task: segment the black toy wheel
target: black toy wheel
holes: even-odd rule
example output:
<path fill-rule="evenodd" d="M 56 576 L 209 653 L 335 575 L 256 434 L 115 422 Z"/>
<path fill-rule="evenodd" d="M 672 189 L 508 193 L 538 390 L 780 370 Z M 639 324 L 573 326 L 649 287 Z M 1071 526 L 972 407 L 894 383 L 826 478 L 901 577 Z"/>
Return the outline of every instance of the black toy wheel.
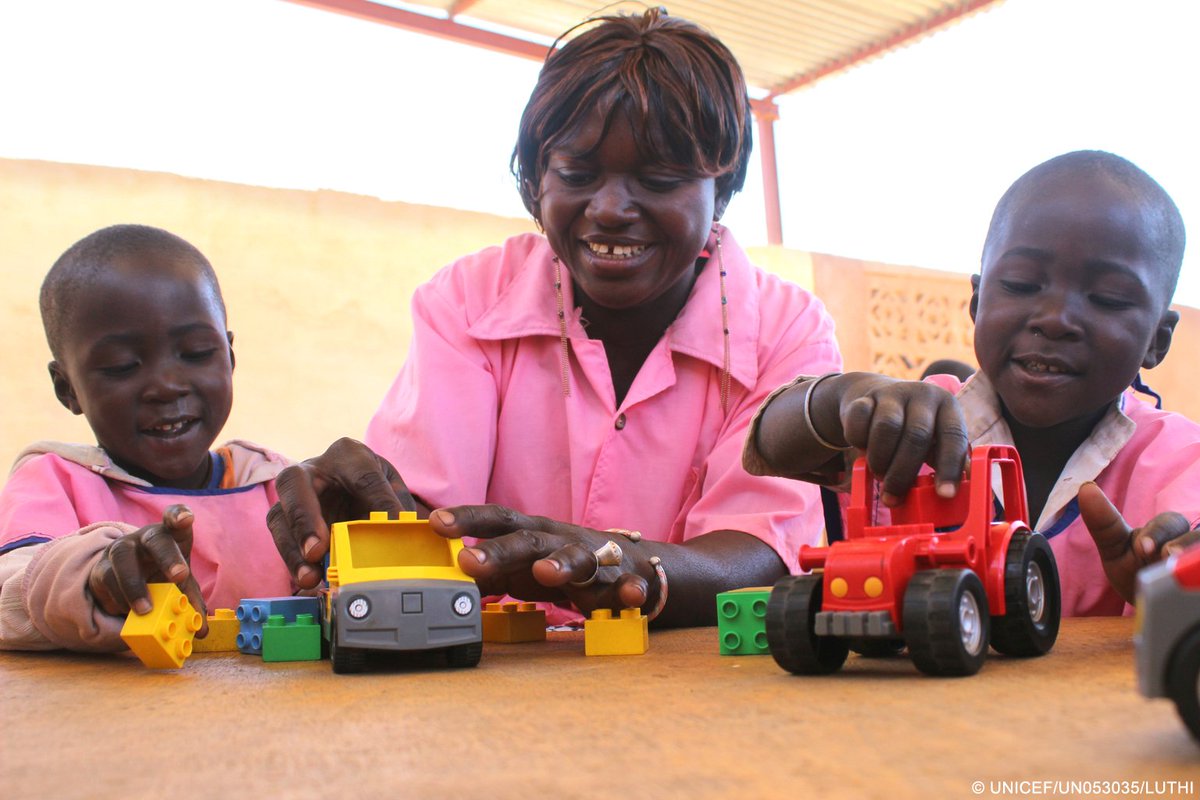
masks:
<path fill-rule="evenodd" d="M 990 618 L 983 584 L 972 570 L 965 569 L 924 570 L 913 576 L 905 592 L 903 618 L 906 641 L 913 662 L 921 671 L 934 676 L 961 676 L 974 674 L 982 667 L 987 654 Z"/>
<path fill-rule="evenodd" d="M 846 639 L 850 650 L 865 658 L 887 658 L 897 656 L 903 649 L 906 643 L 901 639 L 853 637 Z"/>
<path fill-rule="evenodd" d="M 1011 538 L 1006 554 L 1004 585 L 1006 614 L 992 619 L 991 646 L 998 652 L 1013 656 L 1040 656 L 1048 652 L 1056 642 L 1061 616 L 1060 582 L 1053 553 L 1049 544 L 1043 536 L 1026 531 L 1019 531 Z"/>
<path fill-rule="evenodd" d="M 477 666 L 481 659 L 484 644 L 481 641 L 449 647 L 446 651 L 446 658 L 448 666 L 455 668 L 464 668 Z"/>
<path fill-rule="evenodd" d="M 330 623 L 329 652 L 333 672 L 337 674 L 345 674 L 362 672 L 365 668 L 366 656 L 366 651 L 358 648 L 348 648 L 338 644 L 338 628 L 335 617 Z"/>
<path fill-rule="evenodd" d="M 776 583 L 769 597 L 765 621 L 768 646 L 775 661 L 784 669 L 796 674 L 827 674 L 838 670 L 847 658 L 848 646 L 844 640 L 834 637 L 818 637 L 814 631 L 815 614 L 820 610 L 822 594 L 822 578 L 819 574 L 784 577 Z"/>
<path fill-rule="evenodd" d="M 1197 741 L 1200 741 L 1200 627 L 1187 635 L 1174 650 L 1168 668 L 1166 684 L 1167 692 L 1175 704 L 1181 718 Z"/>

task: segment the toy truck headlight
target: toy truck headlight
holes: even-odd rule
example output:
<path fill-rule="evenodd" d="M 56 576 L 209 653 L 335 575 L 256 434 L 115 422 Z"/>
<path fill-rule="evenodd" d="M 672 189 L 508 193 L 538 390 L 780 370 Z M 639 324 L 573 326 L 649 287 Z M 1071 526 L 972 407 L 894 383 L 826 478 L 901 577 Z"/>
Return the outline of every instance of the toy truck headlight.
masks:
<path fill-rule="evenodd" d="M 456 614 L 464 617 L 468 615 L 474 610 L 475 604 L 471 596 L 466 593 L 459 593 L 453 598 L 452 607 Z"/>
<path fill-rule="evenodd" d="M 366 597 L 358 596 L 351 599 L 347 607 L 347 612 L 352 619 L 359 620 L 364 619 L 370 612 L 371 606 Z"/>

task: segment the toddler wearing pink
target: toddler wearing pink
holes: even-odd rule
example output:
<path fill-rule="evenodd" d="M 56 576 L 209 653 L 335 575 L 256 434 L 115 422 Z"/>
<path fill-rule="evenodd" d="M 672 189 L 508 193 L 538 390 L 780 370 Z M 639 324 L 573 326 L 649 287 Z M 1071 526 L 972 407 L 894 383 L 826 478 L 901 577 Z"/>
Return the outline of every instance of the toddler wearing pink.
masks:
<path fill-rule="evenodd" d="M 219 451 L 224 458 L 214 459 L 215 470 L 223 470 L 223 481 L 214 473 L 214 489 L 180 490 L 157 488 L 117 467 L 99 447 L 42 442 L 23 450 L 0 496 L 0 649 L 56 649 L 113 651 L 125 648 L 118 635 L 124 619 L 107 615 L 95 603 L 86 587 L 88 574 L 109 543 L 144 526 L 161 522 L 164 509 L 174 503 L 185 503 L 195 514 L 190 564 L 209 609 L 234 608 L 242 598 L 293 594 L 292 582 L 265 524 L 266 511 L 277 501 L 273 479 L 291 461 L 249 442 L 231 441 Z"/>
<path fill-rule="evenodd" d="M 789 480 L 748 476 L 740 464 L 742 442 L 754 411 L 772 389 L 802 372 L 822 372 L 841 368 L 831 319 L 815 296 L 753 267 L 728 231 L 722 233 L 729 315 L 731 384 L 727 413 L 721 406 L 721 376 L 724 359 L 719 264 L 714 246 L 686 304 L 647 359 L 618 407 L 603 342 L 589 339 L 573 300 L 568 272 L 563 268 L 562 304 L 567 311 L 569 396 L 565 396 L 553 252 L 542 235 L 522 235 L 453 263 L 416 291 L 412 305 L 414 333 L 408 359 L 367 430 L 366 443 L 394 464 L 414 494 L 430 507 L 492 503 L 597 529 L 636 529 L 652 540 L 680 543 L 714 530 L 736 530 L 763 540 L 795 571 L 799 544 L 819 539 L 824 524 L 817 489 Z"/>

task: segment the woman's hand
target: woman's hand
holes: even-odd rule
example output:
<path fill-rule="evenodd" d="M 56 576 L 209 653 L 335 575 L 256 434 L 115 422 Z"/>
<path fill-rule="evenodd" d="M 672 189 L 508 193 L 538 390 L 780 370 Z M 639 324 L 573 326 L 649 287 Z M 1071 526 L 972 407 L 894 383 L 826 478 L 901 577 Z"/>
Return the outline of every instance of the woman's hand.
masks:
<path fill-rule="evenodd" d="M 832 380 L 844 381 L 835 407 L 844 442 L 864 452 L 871 471 L 882 480 L 881 502 L 889 506 L 899 504 L 926 462 L 934 469 L 937 493 L 945 498 L 955 496 L 970 455 L 966 423 L 960 407 L 951 393 L 931 383 L 898 380 L 868 373 L 852 373 Z M 832 406 L 822 402 L 821 392 L 826 381 L 817 389 L 812 402 L 814 422 L 819 432 Z"/>
<path fill-rule="evenodd" d="M 331 445 L 324 454 L 283 470 L 275 480 L 279 501 L 268 512 L 267 523 L 281 556 L 298 585 L 305 590 L 315 587 L 322 577 L 319 565 L 329 548 L 329 523 L 367 518 L 370 511 L 400 512 L 417 510 L 416 503 L 401 477 L 389 462 L 358 441 L 343 437 Z"/>
<path fill-rule="evenodd" d="M 570 601 L 586 615 L 596 608 L 618 609 L 647 606 L 652 594 L 650 580 L 656 577 L 649 550 L 654 546 L 619 533 L 598 531 L 545 518 L 528 516 L 499 505 L 445 507 L 429 514 L 433 529 L 447 538 L 474 537 L 481 540 L 461 551 L 458 565 L 477 582 L 483 595 L 509 595 L 528 601 Z M 602 567 L 601 560 L 618 562 Z"/>
<path fill-rule="evenodd" d="M 1082 485 L 1078 493 L 1080 514 L 1096 544 L 1105 573 L 1111 585 L 1127 603 L 1134 603 L 1136 591 L 1136 575 L 1141 568 L 1158 561 L 1200 541 L 1200 531 L 1191 530 L 1188 520 L 1177 512 L 1161 512 L 1140 528 L 1132 528 L 1096 483 L 1089 482 Z"/>
<path fill-rule="evenodd" d="M 175 504 L 164 510 L 162 523 L 146 526 L 111 543 L 89 573 L 87 588 L 105 613 L 119 617 L 127 615 L 131 609 L 143 615 L 153 610 L 146 583 L 168 581 L 177 585 L 205 621 L 196 636 L 207 636 L 206 607 L 198 584 L 191 573 L 188 561 L 193 539 L 192 526 L 195 516 L 186 506 Z"/>

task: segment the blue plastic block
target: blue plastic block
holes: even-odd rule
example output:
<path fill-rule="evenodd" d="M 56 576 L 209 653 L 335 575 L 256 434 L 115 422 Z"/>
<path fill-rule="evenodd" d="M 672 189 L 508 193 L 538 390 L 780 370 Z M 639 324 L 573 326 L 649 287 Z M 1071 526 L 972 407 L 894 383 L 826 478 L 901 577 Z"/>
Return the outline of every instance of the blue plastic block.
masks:
<path fill-rule="evenodd" d="M 315 597 L 289 597 L 243 599 L 236 610 L 236 616 L 239 622 L 239 632 L 237 636 L 237 647 L 241 653 L 262 655 L 262 629 L 268 618 L 273 615 L 281 615 L 286 622 L 294 622 L 299 614 L 311 614 L 314 619 L 320 618 L 320 600 Z"/>

